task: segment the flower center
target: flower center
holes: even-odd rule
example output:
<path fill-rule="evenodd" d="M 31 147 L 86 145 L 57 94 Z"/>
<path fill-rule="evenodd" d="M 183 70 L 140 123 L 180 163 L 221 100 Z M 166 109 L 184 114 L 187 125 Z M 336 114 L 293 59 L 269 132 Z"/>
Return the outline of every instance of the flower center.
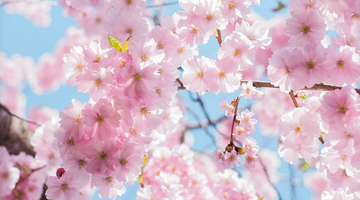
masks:
<path fill-rule="evenodd" d="M 235 9 L 236 7 L 236 5 L 231 1 L 229 4 L 229 9 Z"/>
<path fill-rule="evenodd" d="M 194 34 L 196 34 L 199 30 L 199 28 L 197 27 L 193 27 L 190 32 Z"/>
<path fill-rule="evenodd" d="M 157 89 L 156 92 L 157 93 L 160 98 L 161 96 L 161 90 L 159 89 Z"/>
<path fill-rule="evenodd" d="M 219 75 L 221 78 L 225 78 L 226 77 L 226 73 L 224 71 L 220 71 Z"/>
<path fill-rule="evenodd" d="M 346 105 L 340 104 L 339 103 L 338 108 L 339 113 L 345 114 L 347 111 L 348 109 L 344 106 Z"/>
<path fill-rule="evenodd" d="M 132 4 L 132 0 L 126 0 L 126 2 L 128 5 Z"/>
<path fill-rule="evenodd" d="M 6 179 L 10 176 L 9 175 L 8 172 L 5 172 L 1 174 L 1 178 Z"/>
<path fill-rule="evenodd" d="M 285 66 L 285 71 L 288 75 L 290 73 L 289 68 L 288 66 Z"/>
<path fill-rule="evenodd" d="M 105 152 L 101 152 L 99 156 L 100 159 L 104 159 L 107 158 L 107 154 Z"/>
<path fill-rule="evenodd" d="M 113 181 L 112 177 L 106 177 L 104 180 L 112 187 L 113 187 Z"/>
<path fill-rule="evenodd" d="M 142 108 L 141 111 L 141 113 L 145 115 L 146 117 L 147 114 L 151 114 L 151 112 L 149 112 L 146 108 Z"/>
<path fill-rule="evenodd" d="M 103 123 L 105 121 L 103 116 L 102 116 L 97 113 L 97 122 L 99 123 Z"/>
<path fill-rule="evenodd" d="M 95 81 L 95 85 L 99 88 L 102 84 L 102 80 L 100 79 L 96 79 Z"/>
<path fill-rule="evenodd" d="M 341 70 L 344 66 L 344 61 L 342 60 L 338 60 L 337 63 L 337 68 L 338 66 Z"/>
<path fill-rule="evenodd" d="M 120 163 L 122 166 L 126 166 L 128 163 L 129 162 L 125 159 L 121 159 L 120 162 Z"/>
<path fill-rule="evenodd" d="M 82 120 L 82 119 L 83 118 L 79 117 L 74 119 L 74 123 L 78 125 L 81 124 Z"/>
<path fill-rule="evenodd" d="M 304 34 L 306 34 L 310 31 L 311 31 L 310 27 L 307 25 L 303 25 L 301 28 L 301 32 Z"/>
<path fill-rule="evenodd" d="M 72 138 L 69 140 L 68 139 L 66 143 L 68 143 L 66 144 L 70 146 L 74 145 L 74 140 Z"/>
<path fill-rule="evenodd" d="M 127 32 L 130 36 L 133 32 L 134 31 L 130 28 L 126 30 L 126 34 Z"/>
<path fill-rule="evenodd" d="M 315 63 L 312 61 L 308 61 L 306 64 L 309 70 L 310 69 L 311 69 L 315 67 Z"/>
<path fill-rule="evenodd" d="M 178 52 L 181 53 L 184 51 L 184 48 L 180 47 L 179 49 L 178 47 Z"/>
<path fill-rule="evenodd" d="M 125 65 L 127 61 L 125 60 L 123 60 L 119 62 L 120 67 L 125 67 Z"/>
<path fill-rule="evenodd" d="M 97 54 L 95 57 L 94 63 L 95 62 L 100 62 L 101 58 L 101 56 Z"/>
<path fill-rule="evenodd" d="M 234 52 L 234 56 L 237 57 L 239 57 L 241 55 L 241 51 L 239 50 L 235 50 Z"/>
<path fill-rule="evenodd" d="M 68 185 L 64 183 L 64 184 L 61 185 L 61 188 L 64 192 L 69 189 L 69 186 Z"/>
<path fill-rule="evenodd" d="M 86 165 L 86 161 L 84 160 L 78 160 L 78 164 L 79 168 L 80 169 Z"/>
<path fill-rule="evenodd" d="M 297 132 L 301 132 L 302 131 L 302 127 L 300 125 L 296 125 L 295 128 L 296 133 Z"/>
<path fill-rule="evenodd" d="M 208 14 L 207 16 L 207 20 L 211 20 L 212 18 L 212 14 Z"/>
<path fill-rule="evenodd" d="M 161 42 L 160 40 L 157 45 L 157 49 L 163 49 L 164 46 Z"/>
<path fill-rule="evenodd" d="M 247 157 L 246 159 L 248 163 L 249 161 L 249 163 L 255 160 L 253 159 L 255 158 L 250 157 Z"/>
<path fill-rule="evenodd" d="M 200 71 L 201 72 L 197 72 L 196 77 L 198 78 L 202 78 L 203 77 L 203 73 Z"/>
<path fill-rule="evenodd" d="M 136 131 L 132 128 L 130 128 L 129 133 L 133 135 L 137 134 L 136 133 Z"/>
<path fill-rule="evenodd" d="M 80 73 L 83 69 L 85 67 L 81 64 L 77 65 L 75 65 L 77 66 L 73 69 L 79 71 Z"/>
<path fill-rule="evenodd" d="M 141 58 L 142 61 L 144 62 L 148 60 L 149 55 L 142 55 Z"/>
<path fill-rule="evenodd" d="M 134 77 L 135 82 L 136 81 L 140 81 L 141 80 L 141 76 L 138 74 L 137 73 Z"/>

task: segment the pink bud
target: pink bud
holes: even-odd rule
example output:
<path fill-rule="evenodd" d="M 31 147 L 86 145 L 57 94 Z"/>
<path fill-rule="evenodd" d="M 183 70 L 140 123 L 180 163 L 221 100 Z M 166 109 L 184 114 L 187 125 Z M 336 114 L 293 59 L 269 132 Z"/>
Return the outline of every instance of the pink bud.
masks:
<path fill-rule="evenodd" d="M 65 172 L 66 172 L 64 168 L 59 168 L 56 172 L 56 176 L 60 179 Z"/>

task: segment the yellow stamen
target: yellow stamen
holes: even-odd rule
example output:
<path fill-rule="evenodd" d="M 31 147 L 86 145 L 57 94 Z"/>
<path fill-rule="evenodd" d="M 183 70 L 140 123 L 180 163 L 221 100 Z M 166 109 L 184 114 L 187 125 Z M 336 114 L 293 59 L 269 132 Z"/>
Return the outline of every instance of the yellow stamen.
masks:
<path fill-rule="evenodd" d="M 288 75 L 290 73 L 289 68 L 288 66 L 285 66 L 285 71 Z"/>
<path fill-rule="evenodd" d="M 126 34 L 127 32 L 130 36 L 133 32 L 134 31 L 130 28 L 126 30 Z"/>
<path fill-rule="evenodd" d="M 199 28 L 197 27 L 193 27 L 190 32 L 194 34 L 198 32 L 199 30 Z"/>
<path fill-rule="evenodd" d="M 339 111 L 338 109 L 339 113 L 345 114 L 347 111 L 348 109 L 344 106 L 346 105 L 340 104 L 338 106 Z"/>
<path fill-rule="evenodd" d="M 151 112 L 149 112 L 146 108 L 142 108 L 141 111 L 141 113 L 145 115 L 146 117 L 147 114 L 151 114 Z"/>
<path fill-rule="evenodd" d="M 297 132 L 301 132 L 302 131 L 302 127 L 300 125 L 296 125 L 295 130 Z"/>
<path fill-rule="evenodd" d="M 235 9 L 236 7 L 236 5 L 231 1 L 229 4 L 229 9 Z"/>
<path fill-rule="evenodd" d="M 124 166 L 128 164 L 128 161 L 124 159 L 121 159 L 120 162 L 120 164 Z"/>
<path fill-rule="evenodd" d="M 307 25 L 303 25 L 301 28 L 301 32 L 304 34 L 306 34 L 310 31 L 311 31 L 310 27 Z"/>
<path fill-rule="evenodd" d="M 198 78 L 202 78 L 203 77 L 203 73 L 200 71 L 201 72 L 197 72 L 196 77 Z"/>
<path fill-rule="evenodd" d="M 306 64 L 309 69 L 311 69 L 315 67 L 315 63 L 312 61 L 308 61 Z"/>
<path fill-rule="evenodd" d="M 101 152 L 99 156 L 100 159 L 104 159 L 107 158 L 107 154 L 105 152 Z"/>
<path fill-rule="evenodd" d="M 99 88 L 102 84 L 102 80 L 100 79 L 96 79 L 95 81 L 95 85 Z"/>
<path fill-rule="evenodd" d="M 337 63 L 337 68 L 338 66 L 341 70 L 344 66 L 344 61 L 342 60 L 338 60 Z"/>
<path fill-rule="evenodd" d="M 77 65 L 75 65 L 77 66 L 73 69 L 79 71 L 80 73 L 83 69 L 85 67 L 81 64 Z"/>
<path fill-rule="evenodd" d="M 148 60 L 149 55 L 142 55 L 141 58 L 142 61 L 144 62 Z"/>
<path fill-rule="evenodd" d="M 86 165 L 86 161 L 84 160 L 78 160 L 78 165 L 79 169 L 80 169 Z"/>
<path fill-rule="evenodd" d="M 237 57 L 239 57 L 241 55 L 241 51 L 239 50 L 235 50 L 234 52 L 234 56 Z"/>
<path fill-rule="evenodd" d="M 221 78 L 225 78 L 226 77 L 226 73 L 224 71 L 220 71 L 219 75 Z"/>
<path fill-rule="evenodd" d="M 211 20 L 212 18 L 212 14 L 208 14 L 207 17 L 208 20 Z"/>
<path fill-rule="evenodd" d="M 96 55 L 95 58 L 94 62 L 100 62 L 101 58 L 101 56 L 100 55 Z"/>
<path fill-rule="evenodd" d="M 98 114 L 97 115 L 97 122 L 99 123 L 103 123 L 105 121 L 103 116 L 102 116 Z"/>
<path fill-rule="evenodd" d="M 134 77 L 135 82 L 136 81 L 140 81 L 141 80 L 141 76 L 138 74 L 137 73 Z"/>
<path fill-rule="evenodd" d="M 64 183 L 64 184 L 61 185 L 61 188 L 64 192 L 69 189 L 69 186 L 68 185 Z"/>

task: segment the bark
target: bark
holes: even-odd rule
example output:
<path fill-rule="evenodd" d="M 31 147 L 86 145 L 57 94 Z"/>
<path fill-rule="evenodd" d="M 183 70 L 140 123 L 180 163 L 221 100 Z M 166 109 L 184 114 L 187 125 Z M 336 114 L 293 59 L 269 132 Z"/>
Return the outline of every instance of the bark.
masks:
<path fill-rule="evenodd" d="M 30 144 L 30 138 L 33 132 L 33 131 L 29 130 L 25 124 L 25 122 L 14 115 L 4 105 L 0 104 L 0 146 L 6 147 L 10 154 L 17 155 L 22 151 L 29 155 L 34 157 L 35 153 L 32 146 Z"/>

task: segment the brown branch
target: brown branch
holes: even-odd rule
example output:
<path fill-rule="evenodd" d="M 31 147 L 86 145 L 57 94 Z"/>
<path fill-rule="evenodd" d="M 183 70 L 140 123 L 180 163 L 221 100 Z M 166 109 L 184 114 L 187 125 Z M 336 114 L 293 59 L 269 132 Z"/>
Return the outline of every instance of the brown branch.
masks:
<path fill-rule="evenodd" d="M 30 144 L 30 138 L 34 132 L 28 129 L 24 125 L 24 120 L 21 118 L 11 113 L 4 105 L 0 104 L 0 146 L 4 146 L 8 151 L 11 154 L 17 155 L 22 151 L 26 152 L 25 153 L 34 157 L 35 156 L 35 152 Z"/>
<path fill-rule="evenodd" d="M 342 87 L 338 86 L 329 85 L 321 83 L 319 84 L 315 84 L 311 87 L 310 88 L 306 87 L 300 90 L 317 90 L 328 91 L 332 91 L 338 89 L 342 89 Z M 253 86 L 256 88 L 266 87 L 267 88 L 279 88 L 279 87 L 274 85 L 270 82 L 266 81 L 251 81 L 253 82 Z M 241 83 L 240 84 L 249 82 L 251 80 L 243 80 L 239 82 Z M 360 89 L 356 88 L 355 87 L 355 91 L 360 95 Z M 187 89 L 184 87 L 178 87 L 178 90 Z"/>
<path fill-rule="evenodd" d="M 311 87 L 310 88 L 306 87 L 300 90 L 315 90 L 332 91 L 338 89 L 342 89 L 342 87 L 338 86 L 329 85 L 321 83 L 319 84 L 315 84 Z M 270 82 L 262 81 L 253 81 L 253 86 L 257 88 L 263 87 L 272 88 L 279 88 L 279 87 L 274 85 Z M 247 81 L 249 80 L 242 80 L 244 81 L 240 81 L 240 84 L 249 82 Z M 355 88 L 356 92 L 360 95 L 360 89 Z"/>
<path fill-rule="evenodd" d="M 289 94 L 293 102 L 295 107 L 298 108 L 299 106 L 297 102 L 294 94 L 292 90 L 289 92 Z"/>
<path fill-rule="evenodd" d="M 2 109 L 6 112 L 11 116 L 18 118 L 20 120 L 25 121 L 25 122 L 34 124 L 38 126 L 41 126 L 41 124 L 40 124 L 35 121 L 28 119 L 22 118 L 10 112 L 10 110 L 6 107 L 0 103 L 0 109 Z"/>
<path fill-rule="evenodd" d="M 178 78 L 176 80 L 179 84 L 181 86 L 178 86 L 178 90 L 186 90 L 186 88 L 183 84 L 181 80 Z"/>
<path fill-rule="evenodd" d="M 234 117 L 233 118 L 231 130 L 230 141 L 229 145 L 233 146 L 234 144 L 233 134 L 234 128 L 234 124 L 236 120 L 236 118 L 238 106 L 240 99 L 240 95 L 239 95 L 236 100 L 234 113 Z"/>
<path fill-rule="evenodd" d="M 221 33 L 219 29 L 216 29 L 218 43 L 220 47 L 222 46 L 222 42 Z"/>
<path fill-rule="evenodd" d="M 262 166 L 265 173 L 268 181 L 270 185 L 274 188 L 277 193 L 279 197 L 279 200 L 282 200 L 282 198 L 279 191 L 271 181 L 270 182 L 269 174 L 265 166 L 260 157 L 258 157 L 258 160 L 261 165 Z"/>

